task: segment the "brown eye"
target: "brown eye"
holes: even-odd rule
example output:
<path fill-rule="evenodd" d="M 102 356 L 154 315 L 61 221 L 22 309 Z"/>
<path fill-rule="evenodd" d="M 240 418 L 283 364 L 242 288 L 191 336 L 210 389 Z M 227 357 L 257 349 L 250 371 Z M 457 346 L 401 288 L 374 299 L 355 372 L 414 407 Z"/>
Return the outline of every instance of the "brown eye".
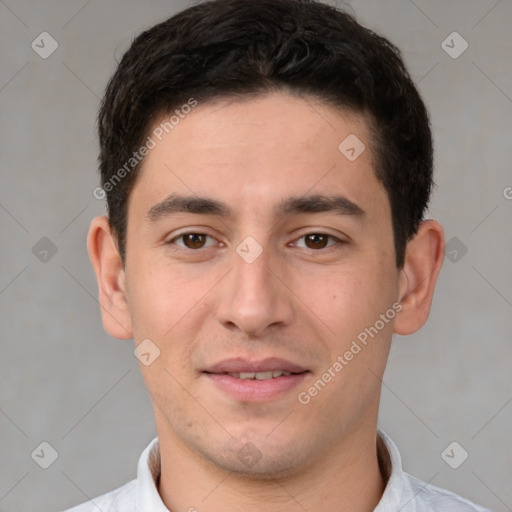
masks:
<path fill-rule="evenodd" d="M 194 233 L 190 233 L 190 234 L 183 235 L 183 239 L 186 247 L 193 249 L 201 248 L 204 244 L 206 239 L 206 235 Z"/>
<path fill-rule="evenodd" d="M 200 249 L 211 246 L 214 239 L 208 235 L 201 233 L 197 233 L 192 232 L 188 233 L 184 233 L 176 237 L 168 242 L 171 244 L 175 244 L 179 247 L 183 249 Z M 211 239 L 211 242 L 208 242 L 208 239 Z"/>
<path fill-rule="evenodd" d="M 322 249 L 326 247 L 330 236 L 323 234 L 314 233 L 305 236 L 305 242 L 307 247 L 311 249 Z"/>
<path fill-rule="evenodd" d="M 343 242 L 337 238 L 332 235 L 327 234 L 323 233 L 309 233 L 301 237 L 295 242 L 296 246 L 302 248 L 307 249 L 320 250 L 328 248 L 333 245 L 337 243 L 341 244 Z"/>

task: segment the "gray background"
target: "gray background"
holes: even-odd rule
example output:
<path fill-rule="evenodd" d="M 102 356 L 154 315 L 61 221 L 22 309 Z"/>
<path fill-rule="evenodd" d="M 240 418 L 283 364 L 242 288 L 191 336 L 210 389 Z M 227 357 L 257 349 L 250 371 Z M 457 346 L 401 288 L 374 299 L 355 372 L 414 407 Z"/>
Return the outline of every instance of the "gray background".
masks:
<path fill-rule="evenodd" d="M 4 0 L 0 2 L 0 141 L 1 163 L 0 214 L 0 319 L 1 323 L 0 390 L 0 511 L 57 511 L 118 487 L 134 477 L 139 454 L 155 434 L 151 406 L 133 354 L 132 341 L 122 342 L 111 338 L 102 330 L 95 277 L 86 252 L 86 233 L 92 217 L 104 213 L 104 204 L 91 195 L 98 183 L 95 117 L 102 92 L 119 59 L 137 33 L 189 5 L 188 1 Z M 512 398 L 510 317 L 512 312 L 511 234 L 512 202 L 511 144 L 512 92 L 512 0 L 359 0 L 349 3 L 360 21 L 390 38 L 400 49 L 430 108 L 436 144 L 436 190 L 429 214 L 444 225 L 451 259 L 445 259 L 428 324 L 415 335 L 395 339 L 384 381 L 380 423 L 401 448 L 405 470 L 429 482 L 448 488 L 497 511 L 512 510 L 512 446 L 511 442 Z M 440 453 L 455 440 L 470 454 L 458 470 L 447 466 Z M 31 42 L 43 31 L 48 31 L 60 46 L 45 60 L 31 48 Z M 58 452 L 58 459 L 45 471 L 30 456 L 44 440 Z M 470 45 L 459 58 L 452 58 L 441 45 L 456 30 Z M 45 236 L 58 250 L 45 256 L 32 249 Z M 460 51 L 460 40 L 444 43 Z"/>

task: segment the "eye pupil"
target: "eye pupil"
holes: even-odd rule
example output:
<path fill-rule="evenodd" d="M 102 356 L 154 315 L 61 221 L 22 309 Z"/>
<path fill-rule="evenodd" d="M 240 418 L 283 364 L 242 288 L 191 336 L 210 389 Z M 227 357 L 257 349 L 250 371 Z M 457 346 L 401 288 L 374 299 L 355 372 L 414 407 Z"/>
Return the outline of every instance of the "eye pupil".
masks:
<path fill-rule="evenodd" d="M 201 234 L 193 233 L 189 233 L 191 234 L 184 235 L 184 241 L 185 245 L 189 248 L 201 248 L 205 241 L 205 235 Z"/>
<path fill-rule="evenodd" d="M 325 248 L 327 244 L 328 238 L 328 236 L 320 234 L 310 234 L 306 236 L 306 244 L 310 248 Z M 309 242 L 312 242 L 312 245 L 309 245 Z"/>

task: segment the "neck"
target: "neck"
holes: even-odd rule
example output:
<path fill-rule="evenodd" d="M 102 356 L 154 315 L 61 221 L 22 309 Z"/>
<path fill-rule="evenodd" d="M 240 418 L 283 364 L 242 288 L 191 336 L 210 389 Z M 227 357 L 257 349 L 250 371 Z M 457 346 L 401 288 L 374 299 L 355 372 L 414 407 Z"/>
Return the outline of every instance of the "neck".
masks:
<path fill-rule="evenodd" d="M 188 448 L 168 430 L 159 431 L 161 462 L 161 473 L 158 488 L 162 500 L 171 512 L 191 511 L 206 512 L 239 512 L 249 510 L 257 512 L 320 510 L 327 512 L 369 512 L 374 510 L 383 494 L 387 478 L 382 474 L 377 453 L 376 434 L 376 425 L 371 428 L 359 428 L 348 434 L 335 446 L 330 446 L 329 450 L 308 467 L 298 469 L 296 473 L 285 477 L 269 480 L 253 479 L 224 471 Z"/>

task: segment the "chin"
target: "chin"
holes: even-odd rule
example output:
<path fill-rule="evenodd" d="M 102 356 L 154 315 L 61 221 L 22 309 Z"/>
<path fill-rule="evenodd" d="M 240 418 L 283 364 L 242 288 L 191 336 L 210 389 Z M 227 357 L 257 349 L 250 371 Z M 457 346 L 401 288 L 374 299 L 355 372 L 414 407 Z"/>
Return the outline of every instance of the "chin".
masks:
<path fill-rule="evenodd" d="M 241 478 L 246 478 L 251 480 L 268 481 L 287 478 L 292 476 L 300 471 L 303 471 L 303 465 L 297 461 L 287 460 L 280 457 L 275 461 L 275 454 L 270 458 L 263 455 L 259 461 L 253 464 L 248 464 L 239 460 L 238 457 L 233 457 L 211 458 L 210 460 L 219 468 L 225 471 L 233 474 Z"/>
<path fill-rule="evenodd" d="M 289 477 L 304 469 L 305 462 L 313 456 L 306 447 L 301 445 L 297 440 L 293 441 L 289 438 L 285 440 L 276 440 L 272 443 L 263 435 L 259 437 L 253 436 L 250 439 L 259 439 L 259 441 L 250 441 L 247 436 L 242 439 L 231 438 L 226 446 L 217 445 L 215 451 L 211 450 L 212 446 L 198 447 L 204 457 L 217 467 L 238 476 L 262 481 L 279 479 Z"/>

